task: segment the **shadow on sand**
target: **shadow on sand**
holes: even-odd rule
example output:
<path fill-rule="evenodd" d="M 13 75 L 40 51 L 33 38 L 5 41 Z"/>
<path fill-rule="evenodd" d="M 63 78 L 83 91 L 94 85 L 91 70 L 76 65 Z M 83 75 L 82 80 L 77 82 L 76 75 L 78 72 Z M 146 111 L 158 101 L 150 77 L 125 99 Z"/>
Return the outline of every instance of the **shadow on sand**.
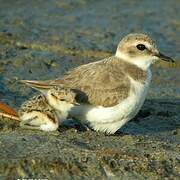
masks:
<path fill-rule="evenodd" d="M 180 127 L 180 113 L 179 109 L 180 105 L 180 100 L 178 99 L 148 99 L 150 100 L 146 100 L 142 108 L 138 114 L 134 119 L 129 122 L 122 128 L 118 131 L 125 133 L 139 135 L 153 135 L 170 131 L 175 130 L 179 127 Z"/>
<path fill-rule="evenodd" d="M 147 100 L 146 100 L 142 108 L 136 117 L 125 125 L 125 126 L 118 130 L 119 131 L 115 134 L 118 135 L 128 134 L 141 135 L 153 135 L 174 130 L 176 130 L 179 126 L 180 128 L 180 112 L 177 107 L 180 107 L 180 100 L 178 99 L 149 99 Z M 64 122 L 61 126 L 62 129 L 66 129 L 73 128 L 77 129 L 79 131 L 86 131 L 87 129 L 86 127 L 82 125 L 78 122 L 73 120 L 69 120 L 68 122 Z"/>

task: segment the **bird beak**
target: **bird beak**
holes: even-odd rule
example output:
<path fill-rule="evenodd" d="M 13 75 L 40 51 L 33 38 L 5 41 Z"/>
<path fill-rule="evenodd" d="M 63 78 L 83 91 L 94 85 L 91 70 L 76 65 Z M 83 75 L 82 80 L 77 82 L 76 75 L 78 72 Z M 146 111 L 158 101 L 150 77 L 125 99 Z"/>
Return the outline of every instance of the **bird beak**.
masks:
<path fill-rule="evenodd" d="M 166 56 L 159 52 L 160 53 L 156 54 L 156 58 L 157 57 L 162 60 L 165 61 L 174 63 L 175 61 L 170 57 Z"/>
<path fill-rule="evenodd" d="M 80 104 L 76 102 L 72 104 L 75 104 L 73 105 L 80 106 Z"/>

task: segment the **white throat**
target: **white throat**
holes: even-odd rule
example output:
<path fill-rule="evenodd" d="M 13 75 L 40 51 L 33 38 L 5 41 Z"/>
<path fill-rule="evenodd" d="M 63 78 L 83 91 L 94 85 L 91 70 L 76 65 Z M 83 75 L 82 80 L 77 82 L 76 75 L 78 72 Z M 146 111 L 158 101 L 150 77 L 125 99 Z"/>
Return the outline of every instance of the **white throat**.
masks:
<path fill-rule="evenodd" d="M 139 58 L 131 58 L 125 54 L 122 53 L 118 51 L 117 50 L 115 56 L 123 60 L 133 64 L 144 70 L 147 70 L 150 66 L 155 60 L 156 59 L 151 56 L 145 56 L 141 58 L 137 57 Z"/>
<path fill-rule="evenodd" d="M 68 113 L 74 105 L 66 101 L 62 101 L 54 98 L 55 97 L 52 97 L 50 92 L 48 92 L 46 96 L 46 98 L 50 106 L 55 109 L 58 113 L 59 118 L 62 119 L 66 119 L 68 115 Z"/>

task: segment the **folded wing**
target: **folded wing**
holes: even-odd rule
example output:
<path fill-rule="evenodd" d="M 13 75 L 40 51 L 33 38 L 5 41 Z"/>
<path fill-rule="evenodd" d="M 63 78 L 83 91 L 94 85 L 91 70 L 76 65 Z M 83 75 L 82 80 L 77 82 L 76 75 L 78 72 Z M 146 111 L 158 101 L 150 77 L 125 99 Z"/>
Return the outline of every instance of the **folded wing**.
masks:
<path fill-rule="evenodd" d="M 23 80 L 23 82 L 32 87 L 43 92 L 46 91 L 53 86 L 57 85 L 61 85 L 65 87 L 71 88 L 78 92 L 77 99 L 80 103 L 86 103 L 98 106 L 102 106 L 106 107 L 113 106 L 117 104 L 129 95 L 130 83 L 128 78 L 125 73 L 121 67 L 117 68 L 117 63 L 111 63 L 115 57 L 111 57 L 111 58 L 101 61 L 80 66 L 66 73 L 62 78 L 53 80 L 45 81 L 35 81 Z"/>

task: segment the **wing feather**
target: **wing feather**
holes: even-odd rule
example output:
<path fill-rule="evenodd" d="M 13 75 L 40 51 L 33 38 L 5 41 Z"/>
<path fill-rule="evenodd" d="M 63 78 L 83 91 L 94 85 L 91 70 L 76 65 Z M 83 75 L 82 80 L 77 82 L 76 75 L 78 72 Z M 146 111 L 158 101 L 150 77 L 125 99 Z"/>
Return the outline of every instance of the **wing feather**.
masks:
<path fill-rule="evenodd" d="M 80 66 L 72 70 L 67 72 L 63 77 L 58 79 L 45 81 L 37 81 L 23 80 L 22 82 L 42 92 L 46 92 L 50 88 L 53 86 L 60 85 L 70 88 L 74 89 L 77 93 L 77 101 L 81 103 L 87 103 L 98 106 L 102 106 L 106 107 L 113 106 L 117 104 L 121 101 L 128 96 L 130 88 L 130 82 L 124 67 L 117 58 L 113 56 L 104 60 L 99 61 Z"/>
<path fill-rule="evenodd" d="M 91 63 L 86 65 L 80 66 L 66 73 L 63 78 L 54 80 L 49 84 L 54 85 L 62 84 L 66 87 L 67 87 L 78 90 L 79 92 L 79 96 L 77 96 L 77 101 L 84 103 L 87 103 L 95 105 L 100 105 L 106 107 L 113 106 L 117 104 L 122 100 L 128 96 L 130 87 L 130 83 L 128 78 L 126 74 L 121 68 L 116 68 L 116 64 L 112 64 L 108 62 L 111 61 L 109 59 L 106 61 L 100 61 L 95 63 Z"/>

